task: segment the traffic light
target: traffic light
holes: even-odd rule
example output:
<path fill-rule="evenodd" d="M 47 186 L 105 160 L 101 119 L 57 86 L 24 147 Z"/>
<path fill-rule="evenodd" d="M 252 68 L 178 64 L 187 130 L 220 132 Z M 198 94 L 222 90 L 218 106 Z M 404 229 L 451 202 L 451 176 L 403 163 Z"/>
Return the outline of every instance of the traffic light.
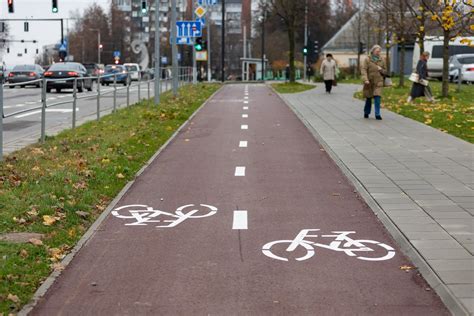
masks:
<path fill-rule="evenodd" d="M 314 52 L 317 56 L 319 52 L 319 41 L 314 41 Z"/>
<path fill-rule="evenodd" d="M 304 46 L 302 51 L 304 56 L 307 56 L 308 54 L 308 50 L 307 46 Z"/>
<path fill-rule="evenodd" d="M 195 42 L 194 46 L 196 51 L 202 51 L 204 48 L 203 42 L 203 38 L 201 37 L 197 37 L 195 41 Z"/>
<path fill-rule="evenodd" d="M 142 14 L 146 14 L 147 12 L 147 2 L 146 0 L 142 0 L 141 3 L 141 10 Z"/>
<path fill-rule="evenodd" d="M 9 0 L 7 1 L 8 7 L 8 12 L 10 13 L 14 13 L 14 0 Z"/>
<path fill-rule="evenodd" d="M 24 22 L 24 32 L 29 32 L 29 22 Z"/>
<path fill-rule="evenodd" d="M 358 48 L 358 52 L 359 54 L 363 54 L 365 51 L 366 50 L 365 43 L 361 42 L 359 42 Z"/>
<path fill-rule="evenodd" d="M 52 13 L 58 13 L 58 0 L 52 0 Z"/>

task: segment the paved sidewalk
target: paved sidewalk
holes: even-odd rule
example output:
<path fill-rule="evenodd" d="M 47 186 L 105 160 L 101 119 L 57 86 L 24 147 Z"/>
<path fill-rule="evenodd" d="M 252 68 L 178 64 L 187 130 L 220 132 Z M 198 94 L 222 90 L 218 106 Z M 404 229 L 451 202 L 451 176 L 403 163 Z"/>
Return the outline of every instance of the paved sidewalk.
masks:
<path fill-rule="evenodd" d="M 354 99 L 353 94 L 361 86 L 353 85 L 339 85 L 330 96 L 326 94 L 320 84 L 318 88 L 303 93 L 283 96 L 318 138 L 327 144 L 333 153 L 360 183 L 383 211 L 402 233 L 413 248 L 406 250 L 415 262 L 426 266 L 419 269 L 449 306 L 462 306 L 473 314 L 474 296 L 473 224 L 474 206 L 473 146 L 464 141 L 412 120 L 382 109 L 383 121 L 376 121 L 373 116 L 368 120 L 363 118 L 363 102 Z M 436 275 L 432 277 L 426 274 L 431 272 L 430 267 Z"/>

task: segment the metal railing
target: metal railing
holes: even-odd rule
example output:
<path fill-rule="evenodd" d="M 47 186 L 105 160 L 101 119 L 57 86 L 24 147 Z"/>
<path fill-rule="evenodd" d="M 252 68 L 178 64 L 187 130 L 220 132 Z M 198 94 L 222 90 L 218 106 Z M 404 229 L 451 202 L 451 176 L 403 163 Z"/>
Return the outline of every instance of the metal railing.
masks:
<path fill-rule="evenodd" d="M 72 128 L 76 128 L 77 118 L 77 109 L 78 101 L 88 99 L 96 98 L 97 102 L 96 113 L 96 120 L 100 120 L 102 111 L 111 109 L 114 113 L 117 109 L 117 94 L 121 91 L 126 91 L 126 107 L 130 106 L 131 100 L 131 88 L 137 88 L 138 95 L 136 101 L 139 102 L 144 99 L 141 94 L 143 85 L 145 85 L 147 95 L 145 99 L 151 99 L 152 86 L 157 78 L 143 80 L 141 72 L 136 71 L 132 72 L 125 72 L 103 75 L 86 77 L 60 78 L 51 79 L 45 78 L 18 83 L 0 84 L 0 161 L 3 161 L 3 146 L 4 124 L 3 120 L 9 118 L 36 111 L 41 110 L 41 125 L 40 142 L 43 143 L 46 137 L 46 118 L 47 109 L 67 104 L 72 104 Z M 30 85 L 40 82 L 41 92 L 41 105 L 7 114 L 5 114 L 4 107 L 4 88 L 14 86 L 25 86 Z M 72 99 L 62 101 L 48 104 L 47 93 L 53 88 L 48 83 L 60 82 L 65 85 L 68 82 L 72 82 Z M 181 87 L 192 82 L 192 69 L 189 67 L 180 67 L 178 77 L 179 86 Z M 164 78 L 159 78 L 160 82 L 160 93 L 171 89 L 172 79 L 167 74 Z M 78 96 L 78 90 L 85 91 L 85 82 L 90 80 L 91 87 L 96 84 L 97 88 L 95 93 Z M 100 99 L 111 94 L 113 95 L 113 103 L 112 108 L 104 108 Z M 122 87 L 118 87 L 118 77 L 122 77 L 127 76 Z M 101 90 L 101 85 L 112 85 L 112 89 L 106 90 Z M 138 79 L 135 83 L 131 78 L 131 74 L 138 74 Z M 168 74 L 167 69 L 164 73 Z M 112 81 L 108 80 L 113 77 Z M 68 87 L 62 88 L 67 89 Z"/>

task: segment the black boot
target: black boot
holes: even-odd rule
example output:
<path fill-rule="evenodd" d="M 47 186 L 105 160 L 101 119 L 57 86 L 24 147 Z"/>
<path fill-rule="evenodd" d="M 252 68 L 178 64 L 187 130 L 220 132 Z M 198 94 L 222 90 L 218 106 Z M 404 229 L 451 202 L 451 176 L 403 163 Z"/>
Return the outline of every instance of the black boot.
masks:
<path fill-rule="evenodd" d="M 364 114 L 364 118 L 368 119 L 369 118 L 369 114 Z"/>
<path fill-rule="evenodd" d="M 382 120 L 382 117 L 380 116 L 376 116 L 376 120 Z"/>

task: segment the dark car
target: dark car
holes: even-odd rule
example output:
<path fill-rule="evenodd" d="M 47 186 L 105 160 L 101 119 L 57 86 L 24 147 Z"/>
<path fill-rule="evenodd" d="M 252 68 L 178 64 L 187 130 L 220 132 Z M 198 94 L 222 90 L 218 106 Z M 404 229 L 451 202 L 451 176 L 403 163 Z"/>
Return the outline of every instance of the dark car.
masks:
<path fill-rule="evenodd" d="M 92 79 L 88 78 L 87 70 L 82 64 L 74 62 L 63 62 L 54 64 L 44 73 L 44 77 L 48 80 L 46 87 L 46 91 L 49 92 L 53 89 L 56 89 L 57 92 L 61 92 L 62 89 L 73 89 L 74 85 L 74 80 L 66 80 L 68 79 L 77 78 L 77 92 L 83 92 L 85 88 L 89 91 L 92 91 L 94 83 Z"/>
<path fill-rule="evenodd" d="M 11 84 L 9 87 L 12 88 L 16 87 L 13 84 L 20 84 L 18 85 L 24 88 L 27 85 L 32 85 L 38 87 L 42 86 L 40 81 L 27 84 L 27 82 L 37 80 L 42 78 L 44 72 L 43 68 L 39 65 L 35 64 L 28 64 L 26 65 L 19 65 L 15 66 L 9 74 L 7 79 L 9 84 Z"/>
<path fill-rule="evenodd" d="M 131 83 L 131 79 L 124 65 L 107 65 L 105 68 L 104 73 L 104 77 L 101 78 L 101 81 L 102 85 L 107 85 L 107 86 L 114 83 L 114 77 L 116 77 L 116 83 L 121 83 L 125 86 Z"/>
<path fill-rule="evenodd" d="M 98 77 L 100 74 L 101 76 L 101 70 L 99 65 L 95 63 L 82 63 L 82 65 L 86 68 L 88 76 L 93 77 Z M 94 79 L 94 81 L 97 81 L 97 79 Z"/>

